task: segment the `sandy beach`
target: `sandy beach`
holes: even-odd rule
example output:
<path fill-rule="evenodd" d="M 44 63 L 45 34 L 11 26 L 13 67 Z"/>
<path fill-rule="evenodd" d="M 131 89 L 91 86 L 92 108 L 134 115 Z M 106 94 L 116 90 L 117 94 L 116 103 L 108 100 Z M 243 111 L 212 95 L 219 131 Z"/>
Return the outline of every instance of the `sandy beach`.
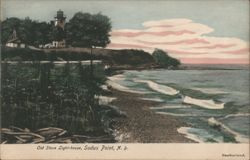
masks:
<path fill-rule="evenodd" d="M 179 127 L 190 126 L 184 122 L 180 119 L 169 115 L 161 115 L 156 113 L 149 108 L 158 106 L 158 102 L 151 101 L 147 100 L 142 100 L 142 95 L 134 93 L 129 93 L 112 89 L 112 96 L 118 98 L 110 103 L 118 108 L 122 111 L 125 112 L 127 116 L 122 118 L 116 118 L 113 126 L 115 131 L 115 135 L 118 142 L 125 143 L 193 143 L 195 142 L 187 138 L 182 134 L 178 133 L 177 130 Z"/>

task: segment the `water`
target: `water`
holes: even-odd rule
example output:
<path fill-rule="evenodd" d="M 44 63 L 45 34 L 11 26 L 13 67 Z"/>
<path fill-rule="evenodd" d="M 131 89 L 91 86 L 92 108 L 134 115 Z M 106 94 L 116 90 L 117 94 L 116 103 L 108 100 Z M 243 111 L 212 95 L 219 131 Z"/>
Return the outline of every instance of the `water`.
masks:
<path fill-rule="evenodd" d="M 240 70 L 158 70 L 136 71 L 126 71 L 122 76 L 120 75 L 112 79 L 115 82 L 136 92 L 143 92 L 143 98 L 160 102 L 160 105 L 152 108 L 156 113 L 170 115 L 179 117 L 192 126 L 189 128 L 186 127 L 179 130 L 186 131 L 187 137 L 195 137 L 197 142 L 231 142 L 248 143 L 249 139 L 250 113 L 249 108 L 250 104 L 249 99 L 249 70 L 245 69 Z M 188 104 L 184 102 L 184 97 L 191 97 L 191 103 Z M 215 121 L 209 123 L 209 119 L 215 118 Z"/>

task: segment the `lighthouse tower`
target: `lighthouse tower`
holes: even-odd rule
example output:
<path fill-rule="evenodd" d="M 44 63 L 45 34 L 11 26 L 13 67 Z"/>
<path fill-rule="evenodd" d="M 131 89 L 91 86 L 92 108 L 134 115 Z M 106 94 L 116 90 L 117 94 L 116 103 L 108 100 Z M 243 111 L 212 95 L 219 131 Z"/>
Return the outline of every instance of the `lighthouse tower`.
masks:
<path fill-rule="evenodd" d="M 55 18 L 54 23 L 55 27 L 57 27 L 60 32 L 57 32 L 58 36 L 57 34 L 57 37 L 63 37 L 64 31 L 66 17 L 64 15 L 63 11 L 59 10 L 58 12 L 57 10 L 57 15 L 53 18 Z M 66 42 L 64 38 L 62 39 L 54 39 L 56 40 L 52 41 L 52 44 L 53 48 L 65 48 L 66 46 Z"/>
<path fill-rule="evenodd" d="M 60 27 L 64 30 L 65 23 L 66 17 L 64 15 L 63 11 L 59 10 L 58 12 L 57 10 L 57 15 L 53 18 L 55 18 L 55 23 L 54 23 L 56 27 Z"/>

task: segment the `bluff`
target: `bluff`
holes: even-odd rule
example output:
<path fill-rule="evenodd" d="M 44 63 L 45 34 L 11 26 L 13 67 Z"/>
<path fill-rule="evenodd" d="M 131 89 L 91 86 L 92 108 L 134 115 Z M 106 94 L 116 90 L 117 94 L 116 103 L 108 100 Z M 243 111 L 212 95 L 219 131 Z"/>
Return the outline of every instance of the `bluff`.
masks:
<path fill-rule="evenodd" d="M 44 60 L 49 61 L 58 61 L 62 60 L 69 61 L 78 61 L 87 60 L 91 59 L 91 53 L 90 49 L 86 48 L 74 48 L 52 49 L 40 49 L 20 48 L 16 48 L 2 47 L 2 53 L 1 60 L 10 60 L 33 61 L 40 61 Z M 137 67 L 137 68 L 144 67 L 150 67 L 155 65 L 155 61 L 153 57 L 149 53 L 142 50 L 127 49 L 117 50 L 97 48 L 93 49 L 92 56 L 93 60 L 102 60 L 105 64 L 116 67 L 124 68 Z"/>

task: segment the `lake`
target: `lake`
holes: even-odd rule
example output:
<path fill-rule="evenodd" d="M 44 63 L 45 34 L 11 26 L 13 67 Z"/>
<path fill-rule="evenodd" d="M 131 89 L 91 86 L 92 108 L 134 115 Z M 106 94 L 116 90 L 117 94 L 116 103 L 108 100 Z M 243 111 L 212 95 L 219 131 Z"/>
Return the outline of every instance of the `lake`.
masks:
<path fill-rule="evenodd" d="M 184 134 L 189 138 L 199 142 L 213 142 L 222 143 L 226 142 L 247 143 L 249 142 L 250 113 L 249 108 L 250 104 L 249 99 L 249 70 L 245 68 L 234 70 L 227 70 L 223 69 L 211 70 L 162 70 L 126 71 L 121 75 L 112 76 L 112 81 L 118 89 L 139 93 L 143 95 L 143 99 L 156 101 L 160 102 L 160 105 L 150 107 L 158 114 L 164 114 L 178 117 L 191 126 L 192 127 L 182 127 L 177 131 Z"/>

